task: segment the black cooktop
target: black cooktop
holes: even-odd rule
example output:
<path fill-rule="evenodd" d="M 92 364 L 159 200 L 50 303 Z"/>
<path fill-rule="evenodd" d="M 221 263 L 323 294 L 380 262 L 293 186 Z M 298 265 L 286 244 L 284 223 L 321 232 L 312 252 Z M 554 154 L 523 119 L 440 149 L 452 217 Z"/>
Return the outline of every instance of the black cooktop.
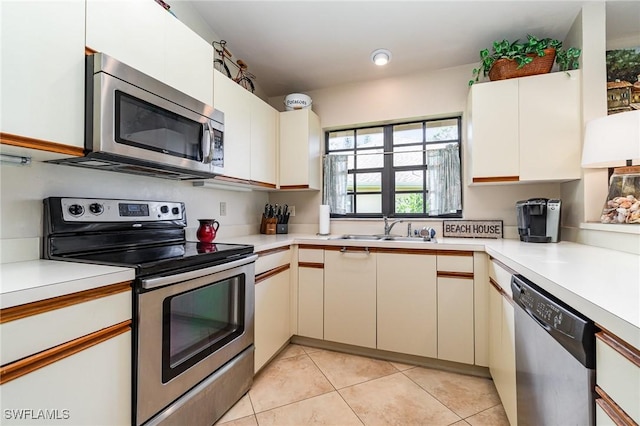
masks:
<path fill-rule="evenodd" d="M 167 272 L 178 272 L 191 269 L 195 266 L 200 267 L 206 267 L 230 261 L 236 258 L 245 256 L 253 252 L 253 246 L 238 244 L 214 243 L 184 242 L 172 244 L 146 247 L 138 247 L 129 249 L 81 254 L 64 255 L 64 259 L 82 262 L 136 268 L 136 277 L 161 274 Z"/>

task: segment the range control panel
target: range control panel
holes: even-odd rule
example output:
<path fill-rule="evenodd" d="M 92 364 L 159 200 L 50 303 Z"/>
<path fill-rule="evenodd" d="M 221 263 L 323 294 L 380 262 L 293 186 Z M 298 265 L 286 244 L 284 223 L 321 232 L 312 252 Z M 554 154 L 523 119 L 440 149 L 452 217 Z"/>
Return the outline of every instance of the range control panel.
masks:
<path fill-rule="evenodd" d="M 61 203 L 63 219 L 68 222 L 130 222 L 173 220 L 180 220 L 184 218 L 184 204 L 179 202 L 148 201 L 103 199 L 62 198 Z"/>

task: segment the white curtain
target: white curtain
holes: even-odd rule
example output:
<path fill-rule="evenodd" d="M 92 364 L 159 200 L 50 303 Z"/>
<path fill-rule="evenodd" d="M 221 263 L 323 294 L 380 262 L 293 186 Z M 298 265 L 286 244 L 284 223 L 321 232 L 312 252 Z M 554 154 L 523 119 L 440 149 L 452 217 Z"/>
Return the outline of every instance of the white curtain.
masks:
<path fill-rule="evenodd" d="M 456 144 L 450 144 L 443 148 L 430 150 L 427 151 L 427 166 L 429 198 L 429 215 L 437 215 L 455 213 L 462 208 L 461 205 L 460 158 L 458 148 Z"/>
<path fill-rule="evenodd" d="M 323 204 L 329 205 L 331 213 L 338 214 L 347 214 L 347 187 L 348 165 L 348 155 L 325 155 L 323 164 L 324 194 Z"/>

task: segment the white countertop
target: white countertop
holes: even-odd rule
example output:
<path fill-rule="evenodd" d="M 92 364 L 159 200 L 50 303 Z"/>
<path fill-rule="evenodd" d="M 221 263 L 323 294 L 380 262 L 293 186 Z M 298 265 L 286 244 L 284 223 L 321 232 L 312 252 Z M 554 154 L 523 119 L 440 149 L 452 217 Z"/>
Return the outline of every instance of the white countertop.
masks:
<path fill-rule="evenodd" d="M 128 268 L 49 260 L 32 260 L 20 262 L 6 263 L 0 265 L 0 308 L 6 308 L 81 291 L 121 282 L 134 280 L 136 270 Z"/>
<path fill-rule="evenodd" d="M 634 346 L 640 349 L 640 256 L 632 254 L 569 242 L 543 244 L 523 243 L 517 240 L 501 239 L 437 238 L 437 244 L 421 242 L 384 242 L 332 240 L 331 237 L 306 234 L 291 234 L 265 235 L 259 234 L 225 239 L 225 243 L 252 244 L 256 252 L 293 244 L 338 245 L 398 248 L 403 247 L 419 248 L 427 250 L 461 250 L 484 251 L 584 314 L 602 326 Z M 134 279 L 134 269 L 107 266 L 45 260 L 34 260 L 23 262 L 0 264 L 0 308 L 8 307 Z"/>
<path fill-rule="evenodd" d="M 519 273 L 637 348 L 640 348 L 640 256 L 608 249 L 568 242 L 540 244 L 522 242 L 510 239 L 485 239 L 437 238 L 438 244 L 419 242 L 385 242 L 332 240 L 325 236 L 298 234 L 283 235 L 254 235 L 232 239 L 228 241 L 255 245 L 255 252 L 292 244 L 341 245 L 379 247 L 401 247 L 422 248 L 428 250 L 463 250 L 484 251 Z"/>

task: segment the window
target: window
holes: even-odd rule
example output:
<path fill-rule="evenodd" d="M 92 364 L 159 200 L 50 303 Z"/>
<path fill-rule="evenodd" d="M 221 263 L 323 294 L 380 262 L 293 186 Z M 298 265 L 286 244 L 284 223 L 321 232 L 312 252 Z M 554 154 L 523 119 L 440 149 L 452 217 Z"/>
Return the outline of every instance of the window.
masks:
<path fill-rule="evenodd" d="M 383 215 L 393 217 L 461 217 L 462 210 L 461 197 L 460 136 L 461 117 L 451 118 L 332 131 L 326 133 L 326 154 L 324 164 L 324 203 L 331 205 L 331 217 L 379 217 Z"/>

